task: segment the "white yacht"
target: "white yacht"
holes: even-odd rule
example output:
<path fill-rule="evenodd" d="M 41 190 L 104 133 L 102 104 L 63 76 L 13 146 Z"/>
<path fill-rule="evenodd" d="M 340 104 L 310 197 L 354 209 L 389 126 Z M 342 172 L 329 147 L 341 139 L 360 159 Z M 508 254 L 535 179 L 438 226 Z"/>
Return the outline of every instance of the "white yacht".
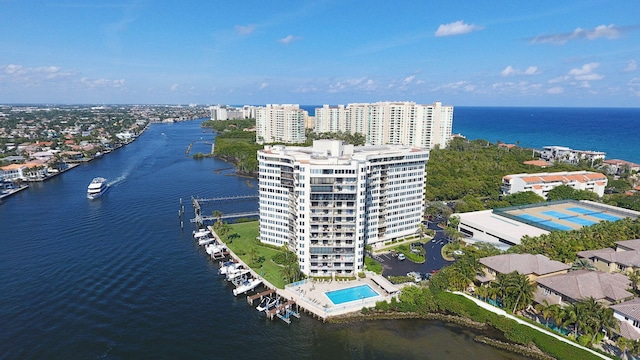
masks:
<path fill-rule="evenodd" d="M 210 231 L 206 229 L 201 229 L 197 231 L 193 231 L 193 237 L 198 240 L 202 238 L 207 237 L 210 235 Z"/>
<path fill-rule="evenodd" d="M 242 283 L 235 289 L 233 291 L 234 296 L 245 293 L 246 292 L 252 290 L 263 282 L 259 279 L 249 279 L 247 280 L 246 280 Z"/>
<path fill-rule="evenodd" d="M 87 189 L 87 198 L 92 200 L 97 198 L 103 195 L 107 191 L 108 187 L 106 179 L 101 177 L 95 177 L 89 185 Z"/>

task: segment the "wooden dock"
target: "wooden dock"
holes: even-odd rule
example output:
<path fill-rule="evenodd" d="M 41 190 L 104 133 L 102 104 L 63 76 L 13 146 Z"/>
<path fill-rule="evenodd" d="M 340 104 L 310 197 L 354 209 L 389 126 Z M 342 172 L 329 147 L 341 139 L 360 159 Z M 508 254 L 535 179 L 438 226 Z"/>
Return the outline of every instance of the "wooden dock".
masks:
<path fill-rule="evenodd" d="M 247 302 L 252 306 L 254 301 L 257 299 L 263 300 L 262 299 L 263 297 L 268 296 L 274 293 L 276 293 L 276 290 L 274 289 L 268 289 L 268 290 L 249 296 L 247 296 Z"/>

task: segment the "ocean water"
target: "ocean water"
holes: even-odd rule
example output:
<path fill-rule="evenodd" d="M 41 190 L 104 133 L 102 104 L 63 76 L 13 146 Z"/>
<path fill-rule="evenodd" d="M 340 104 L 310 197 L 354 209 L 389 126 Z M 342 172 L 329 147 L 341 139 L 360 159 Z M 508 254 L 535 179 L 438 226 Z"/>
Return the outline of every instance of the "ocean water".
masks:
<path fill-rule="evenodd" d="M 603 151 L 607 153 L 606 159 L 620 159 L 640 163 L 640 108 L 569 108 L 511 107 L 454 107 L 453 133 L 460 133 L 470 139 L 483 139 L 492 142 L 518 143 L 523 147 L 540 149 L 544 146 L 564 146 L 579 150 Z"/>
<path fill-rule="evenodd" d="M 195 227 L 187 220 L 194 215 L 190 203 L 190 196 L 207 197 L 256 194 L 256 180 L 235 177 L 229 164 L 213 159 L 193 160 L 184 153 L 191 142 L 191 152 L 209 152 L 214 134 L 200 130 L 200 120 L 173 124 L 154 124 L 134 143 L 13 196 L 0 205 L 0 359 L 225 359 L 230 358 L 253 359 L 289 358 L 320 359 L 434 359 L 457 358 L 494 359 L 523 359 L 519 356 L 473 342 L 476 332 L 446 323 L 415 320 L 369 322 L 340 325 L 324 324 L 305 315 L 288 325 L 280 321 L 270 321 L 248 305 L 244 296 L 234 297 L 230 285 L 216 274 L 218 267 L 194 241 L 190 233 Z M 105 196 L 93 201 L 86 200 L 86 187 L 95 176 L 107 177 L 111 185 Z M 221 203 L 217 209 L 225 213 L 256 211 L 256 200 Z M 184 231 L 180 225 L 180 198 L 185 206 Z"/>

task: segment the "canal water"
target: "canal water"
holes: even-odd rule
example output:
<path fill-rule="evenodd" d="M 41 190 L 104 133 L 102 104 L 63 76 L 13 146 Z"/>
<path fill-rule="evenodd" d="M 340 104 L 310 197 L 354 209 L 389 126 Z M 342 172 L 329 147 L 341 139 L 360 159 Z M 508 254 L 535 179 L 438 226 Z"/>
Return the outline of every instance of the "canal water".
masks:
<path fill-rule="evenodd" d="M 254 179 L 235 177 L 229 164 L 215 159 L 192 160 L 185 152 L 192 142 L 191 153 L 210 151 L 214 133 L 201 131 L 199 120 L 172 124 L 154 124 L 134 143 L 13 196 L 0 205 L 0 359 L 37 359 L 224 358 L 261 359 L 279 358 L 384 359 L 409 358 L 436 359 L 450 358 L 499 359 L 522 359 L 516 355 L 475 343 L 473 331 L 441 322 L 414 320 L 365 322 L 345 325 L 327 325 L 305 316 L 289 325 L 279 321 L 270 322 L 247 304 L 244 297 L 234 297 L 228 284 L 217 275 L 217 267 L 193 241 L 190 233 L 195 227 L 187 221 L 192 215 L 190 196 L 209 197 L 257 194 L 257 185 Z M 86 187 L 95 176 L 107 177 L 111 187 L 103 197 L 90 202 L 86 197 Z M 218 209 L 225 213 L 256 211 L 257 201 L 224 202 Z M 180 197 L 185 205 L 184 230 L 180 227 Z"/>

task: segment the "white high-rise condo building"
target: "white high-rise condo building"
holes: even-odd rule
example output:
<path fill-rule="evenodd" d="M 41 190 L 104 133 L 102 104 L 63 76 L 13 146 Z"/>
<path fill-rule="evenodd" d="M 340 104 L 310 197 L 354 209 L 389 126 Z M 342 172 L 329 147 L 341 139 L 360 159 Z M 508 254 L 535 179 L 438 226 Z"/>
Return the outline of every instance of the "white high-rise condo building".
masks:
<path fill-rule="evenodd" d="M 451 138 L 453 119 L 453 106 L 443 106 L 440 101 L 425 105 L 412 102 L 379 102 L 375 103 L 358 103 L 348 104 L 345 108 L 343 105 L 333 106 L 325 105 L 321 108 L 316 108 L 315 113 L 314 132 L 319 133 L 331 132 L 358 133 L 365 135 L 367 143 L 374 145 L 397 144 L 432 149 L 437 145 L 445 147 Z"/>
<path fill-rule="evenodd" d="M 429 154 L 425 149 L 398 145 L 358 146 L 348 145 L 336 140 L 315 140 L 312 147 L 268 146 L 258 152 L 259 170 L 259 185 L 260 241 L 271 245 L 286 246 L 297 254 L 301 272 L 310 276 L 353 275 L 363 270 L 365 245 L 369 244 L 375 247 L 391 240 L 415 234 L 423 218 L 425 202 L 425 191 L 426 165 Z"/>
<path fill-rule="evenodd" d="M 298 104 L 268 104 L 264 107 L 259 107 L 255 109 L 256 125 L 256 139 L 257 143 L 261 144 L 278 142 L 287 143 L 304 143 L 306 139 L 305 132 L 305 120 L 308 115 L 307 111 L 300 109 Z"/>

